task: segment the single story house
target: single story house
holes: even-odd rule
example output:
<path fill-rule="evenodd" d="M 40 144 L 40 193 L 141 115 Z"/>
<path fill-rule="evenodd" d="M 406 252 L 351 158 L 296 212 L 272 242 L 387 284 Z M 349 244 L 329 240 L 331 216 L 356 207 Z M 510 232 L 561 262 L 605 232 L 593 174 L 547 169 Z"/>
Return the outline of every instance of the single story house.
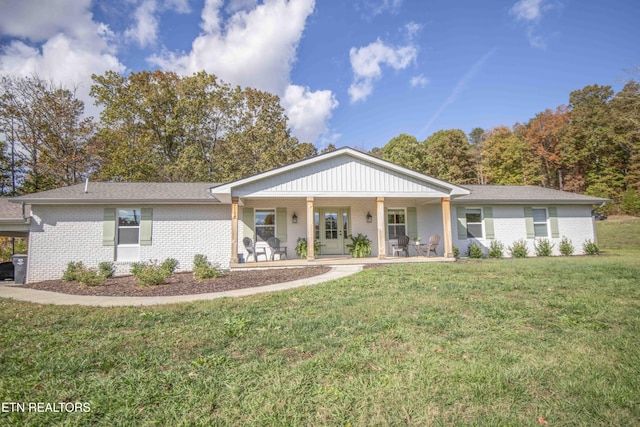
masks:
<path fill-rule="evenodd" d="M 27 278 L 29 282 L 60 278 L 68 261 L 81 261 L 93 268 L 103 261 L 114 261 L 119 274 L 127 273 L 131 262 L 175 258 L 180 262 L 179 270 L 191 270 L 194 254 L 203 254 L 224 268 L 232 267 L 248 258 L 242 239 L 249 236 L 260 247 L 266 247 L 266 238 L 276 235 L 287 248 L 289 258 L 296 257 L 294 249 L 298 238 L 306 238 L 308 242 L 307 260 L 311 262 L 318 257 L 347 255 L 348 235 L 362 233 L 372 240 L 372 256 L 382 258 L 391 256 L 391 246 L 399 236 L 420 237 L 424 243 L 433 233 L 442 236 L 437 255 L 452 258 L 454 245 L 464 255 L 472 241 L 486 252 L 492 240 L 500 240 L 506 247 L 521 239 L 527 240 L 532 255 L 535 238 L 546 238 L 557 245 L 563 236 L 569 237 L 580 254 L 584 240 L 596 240 L 592 208 L 609 200 L 532 186 L 503 186 L 455 185 L 408 169 L 350 148 L 343 148 L 230 183 L 139 183 L 93 182 L 16 197 L 10 201 L 31 206 Z M 320 241 L 319 254 L 313 251 L 313 241 Z"/>

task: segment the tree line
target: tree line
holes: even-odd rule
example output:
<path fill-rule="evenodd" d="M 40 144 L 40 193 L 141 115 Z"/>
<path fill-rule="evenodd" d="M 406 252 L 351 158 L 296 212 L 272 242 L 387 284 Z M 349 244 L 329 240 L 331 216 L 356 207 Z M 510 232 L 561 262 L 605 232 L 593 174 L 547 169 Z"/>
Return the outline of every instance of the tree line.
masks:
<path fill-rule="evenodd" d="M 568 105 L 545 110 L 524 124 L 517 123 L 511 127 L 499 126 L 490 129 L 474 128 L 468 136 L 460 129 L 440 130 L 421 142 L 411 135 L 402 134 L 390 140 L 384 147 L 371 149 L 371 154 L 432 176 L 458 184 L 532 185 L 580 193 L 612 199 L 616 203 L 605 206 L 605 211 L 635 215 L 640 215 L 640 84 L 632 79 L 616 94 L 610 86 L 591 85 L 570 93 Z"/>
<path fill-rule="evenodd" d="M 92 76 L 91 96 L 101 111 L 99 118 L 85 117 L 83 104 L 73 91 L 39 78 L 3 76 L 0 81 L 0 194 L 5 195 L 30 193 L 79 183 L 87 177 L 97 181 L 227 182 L 317 155 L 317 148 L 290 135 L 286 116 L 277 96 L 251 88 L 234 87 L 205 72 L 184 76 L 162 71 L 143 71 L 123 76 L 113 72 Z M 383 147 L 370 150 L 371 154 L 426 174 L 457 184 L 535 185 L 609 198 L 617 202 L 605 208 L 610 211 L 640 215 L 640 84 L 631 79 L 617 94 L 610 86 L 593 85 L 571 92 L 568 105 L 542 111 L 527 122 L 487 129 L 475 128 L 467 135 L 460 129 L 439 130 L 423 141 L 405 133 L 393 138 Z"/>
<path fill-rule="evenodd" d="M 96 105 L 102 108 L 99 119 L 84 116 L 84 103 L 76 98 L 75 92 L 34 76 L 28 77 L 3 76 L 0 82 L 0 167 L 1 191 L 3 195 L 35 192 L 79 183 L 87 177 L 97 181 L 224 182 L 261 172 L 315 155 L 317 151 L 312 144 L 301 142 L 291 135 L 286 116 L 277 96 L 251 88 L 232 87 L 204 71 L 185 78 L 170 72 L 144 71 L 124 76 L 111 72 L 94 76 L 90 93 Z"/>

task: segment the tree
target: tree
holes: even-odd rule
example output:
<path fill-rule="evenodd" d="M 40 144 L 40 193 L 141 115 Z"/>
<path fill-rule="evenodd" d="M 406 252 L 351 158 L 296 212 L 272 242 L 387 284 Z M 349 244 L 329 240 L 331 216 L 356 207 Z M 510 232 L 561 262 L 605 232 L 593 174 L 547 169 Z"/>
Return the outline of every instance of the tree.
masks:
<path fill-rule="evenodd" d="M 419 143 L 415 137 L 407 134 L 401 134 L 393 138 L 381 149 L 381 155 L 382 159 L 392 162 L 405 167 L 409 169 L 421 172 L 425 172 L 425 165 L 426 151 L 424 145 Z"/>
<path fill-rule="evenodd" d="M 566 106 L 558 106 L 555 111 L 548 109 L 543 112 L 537 114 L 524 128 L 524 134 L 534 153 L 540 160 L 543 166 L 543 173 L 541 179 L 541 184 L 545 187 L 549 187 L 557 189 L 562 189 L 561 153 L 560 148 L 563 136 L 570 119 L 570 112 Z"/>
<path fill-rule="evenodd" d="M 39 191 L 77 183 L 95 167 L 95 125 L 91 117 L 84 117 L 84 104 L 76 98 L 73 92 L 46 82 L 35 76 L 22 78 L 5 76 L 1 79 L 0 112 L 0 132 L 10 138 L 15 147 L 15 153 L 22 166 L 22 176 L 21 189 L 25 192 Z"/>
<path fill-rule="evenodd" d="M 540 181 L 539 177 L 540 165 L 527 143 L 522 136 L 521 126 L 516 125 L 513 133 L 508 127 L 502 126 L 488 130 L 482 148 L 483 168 L 485 172 L 488 184 L 515 185 L 538 185 Z"/>
<path fill-rule="evenodd" d="M 427 155 L 426 156 L 425 172 L 430 175 L 456 184 L 466 184 L 475 182 L 474 161 L 470 146 L 467 137 L 463 131 L 458 129 L 452 129 L 448 130 L 441 130 L 428 137 L 424 142 Z"/>
<path fill-rule="evenodd" d="M 468 135 L 471 146 L 471 152 L 473 157 L 474 163 L 474 167 L 476 179 L 476 183 L 482 185 L 486 184 L 486 178 L 484 174 L 482 163 L 482 146 L 483 142 L 486 137 L 484 129 L 476 127 Z"/>
<path fill-rule="evenodd" d="M 567 127 L 566 137 L 562 139 L 561 148 L 563 152 L 563 165 L 567 172 L 562 186 L 569 191 L 584 192 L 592 195 L 619 199 L 624 187 L 624 174 L 621 167 L 625 160 L 619 157 L 619 142 L 615 132 L 611 107 L 609 103 L 614 93 L 610 86 L 603 86 L 593 85 L 571 92 L 569 107 L 571 111 L 571 119 Z"/>
<path fill-rule="evenodd" d="M 254 174 L 317 154 L 312 144 L 300 144 L 296 138 L 291 137 L 286 118 L 277 96 L 251 88 L 232 87 L 218 80 L 215 76 L 202 72 L 186 77 L 180 77 L 173 73 L 157 71 L 144 71 L 124 77 L 110 71 L 101 76 L 93 76 L 94 82 L 91 92 L 97 104 L 104 107 L 100 132 L 102 163 L 100 178 L 125 181 L 226 181 Z"/>

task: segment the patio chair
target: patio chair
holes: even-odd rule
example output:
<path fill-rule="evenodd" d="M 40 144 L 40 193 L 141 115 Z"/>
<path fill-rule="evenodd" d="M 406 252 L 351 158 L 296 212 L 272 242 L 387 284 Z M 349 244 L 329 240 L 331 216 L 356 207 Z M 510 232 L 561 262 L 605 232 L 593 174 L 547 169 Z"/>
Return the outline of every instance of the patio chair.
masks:
<path fill-rule="evenodd" d="M 441 238 L 439 234 L 434 234 L 429 237 L 429 242 L 425 245 L 421 245 L 417 246 L 418 255 L 422 254 L 429 257 L 431 252 L 432 252 L 437 256 L 436 250 Z"/>
<path fill-rule="evenodd" d="M 406 235 L 404 235 L 399 237 L 397 243 L 392 245 L 393 256 L 398 256 L 399 253 L 404 252 L 406 257 L 410 256 L 409 255 L 409 251 L 408 246 L 409 246 L 410 238 Z"/>
<path fill-rule="evenodd" d="M 288 259 L 287 254 L 287 247 L 280 246 L 280 240 L 275 237 L 271 237 L 266 241 L 271 251 L 271 261 L 273 261 L 275 255 L 279 255 L 279 259 L 281 260 L 284 254 L 284 259 Z"/>
<path fill-rule="evenodd" d="M 265 255 L 265 261 L 268 261 L 266 250 L 265 248 L 257 248 L 250 237 L 246 237 L 243 239 L 243 243 L 247 252 L 248 252 L 247 261 L 249 260 L 249 257 L 253 256 L 255 262 L 258 262 L 257 256 L 261 255 Z"/>

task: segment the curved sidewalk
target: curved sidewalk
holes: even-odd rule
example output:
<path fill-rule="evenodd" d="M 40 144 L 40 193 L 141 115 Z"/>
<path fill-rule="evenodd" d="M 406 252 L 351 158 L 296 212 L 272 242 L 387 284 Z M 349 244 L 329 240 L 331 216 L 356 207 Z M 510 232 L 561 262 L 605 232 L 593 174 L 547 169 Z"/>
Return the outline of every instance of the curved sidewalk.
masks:
<path fill-rule="evenodd" d="M 205 300 L 228 297 L 238 297 L 308 286 L 349 276 L 362 270 L 363 265 L 341 265 L 332 267 L 330 271 L 324 274 L 298 280 L 264 286 L 212 293 L 186 295 L 142 297 L 93 296 L 83 295 L 72 295 L 12 286 L 0 285 L 0 297 L 43 304 L 97 306 L 105 307 L 122 306 L 146 306 Z"/>

